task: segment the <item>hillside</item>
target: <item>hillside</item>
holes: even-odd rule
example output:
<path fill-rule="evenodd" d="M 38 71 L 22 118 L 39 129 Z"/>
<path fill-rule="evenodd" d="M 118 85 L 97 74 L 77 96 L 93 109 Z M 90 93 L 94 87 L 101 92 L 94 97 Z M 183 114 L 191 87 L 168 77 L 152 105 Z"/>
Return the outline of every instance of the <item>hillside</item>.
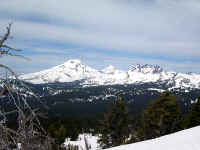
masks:
<path fill-rule="evenodd" d="M 199 126 L 185 130 L 172 134 L 168 135 L 155 139 L 145 141 L 132 144 L 124 145 L 107 149 L 108 150 L 199 150 L 200 148 L 200 141 L 199 143 L 200 135 L 200 126 Z M 90 145 L 91 145 L 91 150 L 95 150 L 100 149 L 98 144 L 97 143 L 97 139 L 99 138 L 86 134 L 85 137 Z M 80 135 L 79 140 L 75 141 L 68 141 L 66 138 L 65 145 L 69 144 L 76 145 L 77 145 L 84 150 L 86 150 L 85 148 L 84 139 L 84 135 Z"/>
<path fill-rule="evenodd" d="M 196 127 L 178 132 L 173 134 L 167 135 L 156 139 L 140 142 L 134 144 L 130 144 L 116 147 L 108 149 L 109 150 L 199 150 L 200 148 L 200 141 L 199 143 L 200 135 L 200 126 Z"/>

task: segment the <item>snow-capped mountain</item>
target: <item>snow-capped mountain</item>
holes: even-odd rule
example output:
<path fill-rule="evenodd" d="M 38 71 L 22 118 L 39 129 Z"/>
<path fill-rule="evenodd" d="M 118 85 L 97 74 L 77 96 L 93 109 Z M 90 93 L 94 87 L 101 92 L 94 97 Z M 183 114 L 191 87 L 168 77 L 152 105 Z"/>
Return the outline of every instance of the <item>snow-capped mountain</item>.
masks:
<path fill-rule="evenodd" d="M 37 84 L 45 83 L 64 82 L 71 82 L 76 80 L 80 80 L 92 77 L 93 76 L 98 73 L 98 71 L 87 66 L 81 63 L 80 60 L 69 60 L 63 64 L 56 66 L 50 69 L 45 70 L 38 72 L 20 76 L 20 78 L 26 81 Z"/>
<path fill-rule="evenodd" d="M 71 82 L 79 80 L 83 80 L 82 85 L 88 85 L 86 86 L 95 85 L 107 85 L 124 84 L 157 83 L 164 84 L 168 85 L 170 89 L 177 88 L 200 88 L 200 74 L 190 73 L 181 73 L 166 71 L 159 66 L 147 65 L 137 65 L 126 71 L 116 69 L 114 66 L 109 66 L 102 70 L 97 70 L 90 67 L 84 64 L 80 60 L 74 59 L 68 61 L 63 64 L 54 67 L 49 69 L 34 73 L 23 75 L 19 77 L 25 81 L 27 81 L 36 84 L 48 83 L 63 82 Z"/>

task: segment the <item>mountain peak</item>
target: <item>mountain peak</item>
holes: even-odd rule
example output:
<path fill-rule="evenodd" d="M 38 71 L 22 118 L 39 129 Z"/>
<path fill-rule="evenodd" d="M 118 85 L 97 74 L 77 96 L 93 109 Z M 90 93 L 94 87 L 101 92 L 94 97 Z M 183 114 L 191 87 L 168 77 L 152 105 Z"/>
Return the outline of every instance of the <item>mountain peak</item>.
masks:
<path fill-rule="evenodd" d="M 113 73 L 117 70 L 116 69 L 114 66 L 110 65 L 109 66 L 103 69 L 102 71 L 105 73 Z"/>
<path fill-rule="evenodd" d="M 84 63 L 83 65 L 82 62 L 78 59 L 71 59 L 67 61 L 60 65 L 53 67 L 54 68 L 60 68 L 64 69 L 69 68 L 81 68 L 79 67 L 83 68 L 84 67 Z"/>
<path fill-rule="evenodd" d="M 72 64 L 81 64 L 82 63 L 81 60 L 77 59 L 71 59 L 67 61 L 63 64 L 69 63 Z"/>
<path fill-rule="evenodd" d="M 132 67 L 131 70 L 131 71 L 135 71 L 145 73 L 159 73 L 163 71 L 163 70 L 160 66 L 156 65 L 151 65 L 147 64 L 143 65 L 137 64 L 137 65 Z"/>

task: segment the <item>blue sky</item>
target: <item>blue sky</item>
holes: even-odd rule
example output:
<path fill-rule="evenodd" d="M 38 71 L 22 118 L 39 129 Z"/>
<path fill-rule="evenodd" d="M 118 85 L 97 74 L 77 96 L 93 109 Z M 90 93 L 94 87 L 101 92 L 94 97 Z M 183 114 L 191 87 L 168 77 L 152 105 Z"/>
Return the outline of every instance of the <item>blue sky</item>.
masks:
<path fill-rule="evenodd" d="M 110 64 L 115 66 L 119 69 L 127 70 L 131 65 L 138 64 L 156 64 L 161 66 L 166 70 L 171 70 L 181 72 L 199 72 L 200 60 L 200 0 L 105 0 L 41 0 L 1 0 L 0 11 L 0 36 L 5 32 L 5 27 L 11 22 L 13 22 L 12 31 L 12 38 L 7 43 L 11 45 L 24 50 L 22 54 L 32 59 L 28 62 L 17 58 L 6 57 L 0 58 L 0 62 L 12 67 L 17 73 L 26 73 L 38 71 L 52 67 L 63 63 L 69 59 L 79 58 L 86 64 L 97 69 L 101 69 Z"/>

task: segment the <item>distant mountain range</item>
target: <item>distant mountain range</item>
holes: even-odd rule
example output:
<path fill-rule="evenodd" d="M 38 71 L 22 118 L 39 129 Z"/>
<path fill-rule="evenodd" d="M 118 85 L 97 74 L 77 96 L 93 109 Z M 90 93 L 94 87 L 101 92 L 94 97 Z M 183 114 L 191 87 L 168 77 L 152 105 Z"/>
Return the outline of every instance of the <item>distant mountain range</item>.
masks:
<path fill-rule="evenodd" d="M 200 75 L 193 73 L 181 73 L 166 71 L 159 66 L 147 65 L 137 65 L 126 71 L 119 70 L 112 66 L 109 66 L 102 70 L 96 70 L 86 65 L 79 60 L 74 59 L 52 68 L 38 72 L 19 76 L 23 81 L 19 81 L 12 78 L 5 82 L 10 84 L 13 88 L 30 101 L 31 105 L 35 107 L 42 104 L 35 100 L 33 95 L 36 94 L 42 102 L 49 106 L 49 113 L 53 115 L 85 115 L 105 112 L 108 105 L 116 100 L 116 94 L 120 92 L 124 94 L 124 99 L 127 101 L 130 113 L 138 114 L 140 112 L 155 99 L 159 97 L 161 92 L 169 89 L 173 94 L 177 96 L 183 112 L 187 112 L 192 104 L 196 102 L 196 98 L 200 96 Z M 6 97 L 1 98 L 0 106 L 7 104 L 10 106 Z M 4 86 L 0 84 L 0 88 Z"/>
<path fill-rule="evenodd" d="M 88 86 L 111 85 L 116 85 L 133 84 L 137 85 L 138 84 L 150 83 L 153 84 L 160 85 L 160 90 L 168 88 L 168 90 L 177 89 L 185 89 L 186 91 L 192 89 L 200 89 L 200 74 L 190 73 L 180 73 L 176 72 L 166 71 L 159 66 L 147 65 L 149 64 L 143 65 L 137 65 L 126 71 L 119 70 L 112 66 L 111 65 L 106 68 L 102 70 L 97 70 L 90 67 L 86 65 L 77 59 L 72 59 L 62 64 L 49 69 L 34 73 L 22 75 L 19 78 L 23 80 L 34 84 L 57 83 L 64 83 L 69 82 L 80 81 L 82 86 Z"/>

